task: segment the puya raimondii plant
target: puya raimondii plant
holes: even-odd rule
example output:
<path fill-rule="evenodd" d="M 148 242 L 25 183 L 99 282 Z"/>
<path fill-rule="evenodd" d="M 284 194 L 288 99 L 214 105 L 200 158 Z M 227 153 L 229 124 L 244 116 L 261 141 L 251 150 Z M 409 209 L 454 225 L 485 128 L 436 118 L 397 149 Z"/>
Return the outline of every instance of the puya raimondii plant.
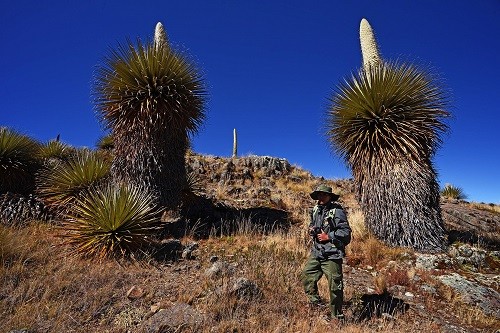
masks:
<path fill-rule="evenodd" d="M 12 193 L 27 194 L 31 193 L 35 185 L 35 174 L 41 165 L 41 161 L 39 155 L 41 144 L 35 140 L 27 136 L 5 127 L 0 127 L 0 194 L 10 192 Z"/>
<path fill-rule="evenodd" d="M 129 40 L 125 46 L 121 45 L 106 58 L 104 64 L 98 68 L 95 83 L 96 106 L 101 120 L 110 131 L 113 138 L 113 160 L 111 172 L 115 182 L 134 184 L 154 194 L 158 199 L 160 205 L 168 209 L 175 209 L 180 202 L 182 189 L 186 187 L 185 155 L 189 146 L 189 136 L 197 132 L 205 117 L 205 108 L 206 90 L 201 74 L 183 53 L 174 50 L 169 43 L 162 25 L 157 23 L 153 42 L 144 44 L 139 41 L 134 46 Z"/>
<path fill-rule="evenodd" d="M 421 252 L 438 252 L 443 250 L 445 245 L 445 234 L 439 200 L 440 194 L 432 159 L 441 141 L 440 135 L 447 130 L 447 125 L 442 120 L 450 115 L 446 110 L 447 98 L 440 86 L 428 71 L 411 64 L 383 61 L 380 57 L 372 30 L 367 21 L 363 18 L 360 28 L 360 34 L 364 67 L 336 86 L 327 115 L 327 136 L 332 146 L 346 161 L 353 171 L 357 197 L 361 204 L 367 226 L 377 237 L 392 246 L 410 247 Z"/>
<path fill-rule="evenodd" d="M 101 152 L 85 149 L 74 151 L 74 154 L 59 162 L 47 165 L 37 176 L 37 187 L 36 191 L 38 195 L 49 209 L 56 213 L 64 214 L 71 210 L 76 199 L 87 192 L 92 191 L 94 187 L 106 181 L 109 176 L 111 165 L 108 159 Z"/>
<path fill-rule="evenodd" d="M 133 255 L 135 251 L 150 243 L 152 237 L 157 233 L 160 222 L 160 212 L 156 203 L 156 199 L 149 193 L 131 184 L 125 185 L 115 185 L 107 183 L 92 191 L 88 191 L 76 198 L 73 208 L 68 214 L 63 224 L 63 235 L 66 243 L 74 248 L 74 252 L 86 256 L 100 258 Z"/>
<path fill-rule="evenodd" d="M 441 190 L 440 192 L 441 196 L 445 197 L 450 199 L 463 200 L 467 199 L 467 196 L 462 188 L 451 184 L 445 184 L 445 185 Z"/>

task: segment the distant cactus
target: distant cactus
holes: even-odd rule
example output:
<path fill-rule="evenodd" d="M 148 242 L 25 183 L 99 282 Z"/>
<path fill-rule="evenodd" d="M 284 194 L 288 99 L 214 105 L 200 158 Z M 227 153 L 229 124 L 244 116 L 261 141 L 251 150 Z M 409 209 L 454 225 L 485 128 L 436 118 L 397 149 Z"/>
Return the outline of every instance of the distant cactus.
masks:
<path fill-rule="evenodd" d="M 236 129 L 233 129 L 233 146 L 232 157 L 235 158 L 236 158 L 238 153 L 237 148 L 237 134 Z"/>

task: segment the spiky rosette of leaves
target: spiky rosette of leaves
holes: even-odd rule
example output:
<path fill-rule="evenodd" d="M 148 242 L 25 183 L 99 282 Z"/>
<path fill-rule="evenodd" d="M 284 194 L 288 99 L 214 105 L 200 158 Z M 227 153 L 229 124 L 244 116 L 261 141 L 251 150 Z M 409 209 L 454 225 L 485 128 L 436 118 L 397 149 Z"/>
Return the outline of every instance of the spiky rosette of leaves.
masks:
<path fill-rule="evenodd" d="M 77 152 L 66 161 L 44 169 L 40 173 L 37 177 L 37 192 L 39 196 L 43 201 L 45 205 L 55 211 L 64 212 L 70 209 L 72 204 L 76 198 L 86 192 L 92 187 L 106 180 L 110 172 L 110 162 L 99 153 L 85 149 Z"/>
<path fill-rule="evenodd" d="M 96 144 L 97 148 L 103 150 L 112 150 L 114 146 L 114 141 L 112 136 L 110 135 L 106 135 L 102 137 L 101 137 Z"/>
<path fill-rule="evenodd" d="M 144 45 L 138 40 L 136 48 L 129 40 L 128 46 L 120 45 L 106 60 L 104 65 L 99 68 L 96 79 L 96 102 L 102 120 L 106 126 L 116 132 L 127 130 L 143 132 L 144 136 L 160 128 L 178 132 L 175 134 L 195 133 L 205 118 L 204 105 L 206 92 L 202 78 L 197 69 L 185 56 L 162 44 L 156 47 L 151 43 Z"/>
<path fill-rule="evenodd" d="M 446 95 L 429 73 L 410 64 L 386 63 L 374 66 L 368 71 L 361 71 L 339 85 L 331 101 L 331 107 L 328 113 L 327 135 L 333 147 L 350 165 L 359 164 L 366 165 L 375 157 L 387 163 L 401 156 L 408 156 L 413 160 L 424 162 L 433 155 L 441 142 L 440 133 L 446 132 L 447 126 L 442 119 L 450 115 L 445 109 L 447 105 Z"/>
<path fill-rule="evenodd" d="M 34 177 L 35 173 L 41 164 L 38 155 L 41 146 L 39 142 L 15 131 L 4 127 L 0 127 L 0 194 L 8 192 L 19 193 L 30 193 L 34 188 Z"/>
<path fill-rule="evenodd" d="M 445 185 L 441 190 L 440 192 L 441 196 L 452 199 L 462 200 L 467 199 L 467 196 L 462 188 L 451 184 L 445 184 Z"/>
<path fill-rule="evenodd" d="M 149 243 L 152 237 L 157 231 L 160 224 L 160 213 L 155 204 L 155 198 L 150 194 L 142 189 L 129 185 L 115 186 L 109 185 L 87 192 L 76 200 L 73 211 L 68 215 L 67 219 L 63 224 L 67 243 L 75 247 L 75 252 L 88 256 L 96 256 L 102 258 L 109 256 L 127 255 Z"/>
<path fill-rule="evenodd" d="M 436 174 L 432 165 L 432 158 L 441 141 L 440 135 L 448 128 L 443 119 L 449 115 L 445 108 L 447 104 L 446 95 L 429 73 L 410 64 L 388 63 L 380 63 L 351 76 L 339 85 L 331 101 L 331 106 L 327 115 L 327 136 L 334 150 L 343 157 L 352 169 L 357 189 L 357 194 L 362 206 L 368 226 L 377 236 L 391 245 L 412 247 L 422 251 L 441 251 L 444 243 L 444 231 L 439 203 L 439 187 L 436 182 Z"/>
<path fill-rule="evenodd" d="M 69 145 L 57 140 L 51 140 L 45 144 L 40 147 L 39 157 L 46 163 L 57 163 L 68 159 L 71 155 L 75 153 L 75 149 Z"/>
<path fill-rule="evenodd" d="M 111 173 L 117 182 L 133 183 L 158 195 L 161 205 L 174 208 L 179 202 L 181 188 L 185 188 L 186 176 L 184 156 L 189 145 L 189 135 L 196 133 L 205 117 L 204 105 L 206 93 L 202 78 L 193 64 L 182 54 L 174 50 L 164 43 L 151 43 L 143 45 L 139 40 L 136 47 L 129 42 L 127 47 L 119 46 L 106 60 L 104 65 L 98 69 L 95 89 L 97 109 L 103 123 L 112 130 L 114 141 L 114 159 Z"/>

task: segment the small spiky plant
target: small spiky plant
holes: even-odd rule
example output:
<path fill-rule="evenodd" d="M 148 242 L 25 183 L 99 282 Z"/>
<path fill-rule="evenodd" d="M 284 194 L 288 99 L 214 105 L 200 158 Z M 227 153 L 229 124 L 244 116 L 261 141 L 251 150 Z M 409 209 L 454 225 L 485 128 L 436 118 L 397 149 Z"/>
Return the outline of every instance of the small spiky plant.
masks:
<path fill-rule="evenodd" d="M 52 164 L 67 160 L 71 155 L 75 153 L 75 149 L 69 145 L 62 142 L 58 140 L 51 140 L 45 144 L 40 147 L 39 157 L 43 160 L 45 164 Z"/>
<path fill-rule="evenodd" d="M 0 194 L 8 192 L 27 194 L 31 192 L 34 188 L 34 176 L 41 164 L 38 155 L 41 146 L 39 142 L 27 136 L 5 127 L 0 127 Z"/>
<path fill-rule="evenodd" d="M 445 109 L 448 100 L 439 85 L 428 72 L 410 64 L 402 64 L 395 62 L 367 61 L 364 68 L 339 84 L 331 100 L 331 106 L 328 112 L 327 135 L 332 146 L 346 161 L 352 169 L 358 198 L 364 213 L 367 226 L 377 237 L 390 245 L 410 247 L 423 252 L 436 252 L 444 249 L 445 237 L 439 201 L 439 187 L 436 180 L 436 173 L 432 164 L 432 158 L 441 141 L 440 136 L 448 127 L 442 120 L 450 114 Z"/>
<path fill-rule="evenodd" d="M 96 144 L 96 146 L 98 149 L 105 150 L 109 150 L 111 151 L 114 147 L 114 141 L 112 136 L 110 135 L 106 135 L 102 137 L 101 137 Z"/>
<path fill-rule="evenodd" d="M 102 258 L 112 256 L 120 256 L 133 254 L 135 250 L 139 249 L 151 241 L 151 236 L 156 233 L 160 224 L 160 213 L 155 203 L 155 198 L 142 189 L 129 185 L 116 186 L 109 184 L 101 188 L 88 192 L 77 198 L 72 210 L 63 224 L 63 230 L 66 243 L 74 247 L 76 253 L 92 257 Z"/>
<path fill-rule="evenodd" d="M 441 190 L 440 194 L 444 197 L 452 199 L 463 200 L 467 199 L 467 195 L 465 193 L 462 188 L 455 186 L 451 184 L 445 184 L 445 185 Z"/>
<path fill-rule="evenodd" d="M 139 40 L 136 47 L 129 42 L 127 46 L 119 46 L 98 70 L 95 87 L 96 103 L 102 122 L 111 130 L 114 141 L 114 158 L 112 168 L 112 174 L 115 181 L 135 184 L 158 197 L 161 205 L 171 209 L 176 208 L 180 202 L 181 192 L 186 185 L 185 155 L 189 145 L 189 135 L 196 133 L 205 116 L 204 105 L 206 94 L 202 78 L 195 66 L 182 54 L 172 49 L 168 44 L 164 29 L 160 23 L 156 28 L 154 42 L 143 45 Z"/>
<path fill-rule="evenodd" d="M 50 167 L 43 169 L 37 177 L 37 193 L 44 203 L 48 207 L 54 211 L 63 213 L 69 210 L 77 197 L 88 191 L 92 187 L 106 180 L 110 172 L 110 164 L 107 159 L 97 152 L 85 149 L 77 152 L 67 160 Z"/>

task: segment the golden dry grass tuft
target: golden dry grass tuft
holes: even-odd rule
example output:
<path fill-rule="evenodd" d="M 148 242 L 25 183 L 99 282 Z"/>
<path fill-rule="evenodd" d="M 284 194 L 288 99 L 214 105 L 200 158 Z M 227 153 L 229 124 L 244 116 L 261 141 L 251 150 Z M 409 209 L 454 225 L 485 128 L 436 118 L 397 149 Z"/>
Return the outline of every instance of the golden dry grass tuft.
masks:
<path fill-rule="evenodd" d="M 470 205 L 474 208 L 487 211 L 494 213 L 500 214 L 500 205 L 496 205 L 491 203 L 489 204 L 483 203 L 471 202 Z"/>

